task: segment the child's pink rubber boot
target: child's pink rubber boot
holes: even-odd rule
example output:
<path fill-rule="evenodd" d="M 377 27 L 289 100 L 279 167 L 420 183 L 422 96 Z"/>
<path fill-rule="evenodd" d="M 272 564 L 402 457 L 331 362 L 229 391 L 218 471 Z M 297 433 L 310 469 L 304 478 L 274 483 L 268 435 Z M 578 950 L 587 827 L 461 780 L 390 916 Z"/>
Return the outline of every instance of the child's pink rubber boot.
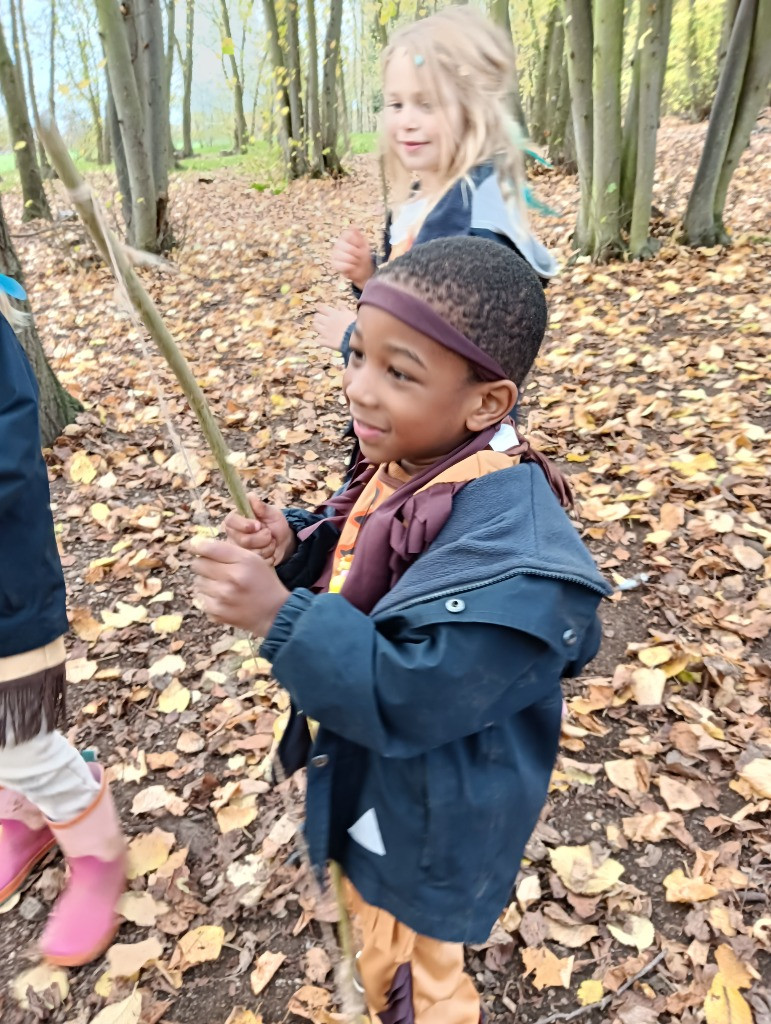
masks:
<path fill-rule="evenodd" d="M 0 904 L 18 891 L 36 865 L 55 844 L 56 840 L 41 812 L 25 797 L 12 790 L 0 788 Z"/>
<path fill-rule="evenodd" d="M 91 763 L 89 768 L 101 785 L 100 791 L 90 806 L 74 819 L 65 823 L 47 822 L 65 856 L 69 870 L 66 886 L 54 907 L 40 942 L 41 952 L 48 961 L 58 965 L 72 967 L 84 965 L 101 956 L 111 943 L 121 923 L 115 908 L 126 887 L 126 848 L 116 809 L 102 767 Z"/>

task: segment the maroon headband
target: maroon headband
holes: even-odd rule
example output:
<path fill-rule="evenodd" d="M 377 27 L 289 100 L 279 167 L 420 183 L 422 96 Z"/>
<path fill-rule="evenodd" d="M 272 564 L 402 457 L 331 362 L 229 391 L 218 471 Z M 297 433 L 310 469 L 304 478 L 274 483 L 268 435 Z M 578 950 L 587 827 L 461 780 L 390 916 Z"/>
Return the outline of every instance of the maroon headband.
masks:
<path fill-rule="evenodd" d="M 373 277 L 366 283 L 358 305 L 371 305 L 384 311 L 467 360 L 482 379 L 488 381 L 509 379 L 509 375 L 497 361 L 448 323 L 425 301 L 385 280 Z"/>

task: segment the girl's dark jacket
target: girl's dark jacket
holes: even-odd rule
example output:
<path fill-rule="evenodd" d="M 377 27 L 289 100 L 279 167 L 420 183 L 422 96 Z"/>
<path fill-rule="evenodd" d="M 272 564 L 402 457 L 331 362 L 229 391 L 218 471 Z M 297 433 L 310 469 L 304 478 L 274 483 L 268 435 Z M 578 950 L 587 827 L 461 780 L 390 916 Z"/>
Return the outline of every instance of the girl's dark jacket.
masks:
<path fill-rule="evenodd" d="M 545 800 L 560 730 L 562 676 L 579 674 L 599 647 L 598 602 L 609 590 L 537 465 L 524 464 L 469 482 L 454 499 L 452 513 L 436 540 L 367 616 L 337 594 L 315 594 L 309 589 L 337 535 L 324 523 L 279 570 L 287 586 L 295 586 L 261 649 L 296 706 L 321 724 L 308 760 L 307 837 L 315 864 L 335 858 L 367 901 L 386 910 L 419 933 L 448 941 L 483 942 L 510 895 L 527 841 Z M 316 518 L 293 510 L 286 516 L 296 530 Z"/>
<path fill-rule="evenodd" d="M 9 323 L 0 315 L 0 658 L 35 650 L 60 637 L 68 628 L 65 605 L 65 588 L 52 521 L 47 470 L 41 451 L 38 411 L 38 388 L 31 366 Z"/>

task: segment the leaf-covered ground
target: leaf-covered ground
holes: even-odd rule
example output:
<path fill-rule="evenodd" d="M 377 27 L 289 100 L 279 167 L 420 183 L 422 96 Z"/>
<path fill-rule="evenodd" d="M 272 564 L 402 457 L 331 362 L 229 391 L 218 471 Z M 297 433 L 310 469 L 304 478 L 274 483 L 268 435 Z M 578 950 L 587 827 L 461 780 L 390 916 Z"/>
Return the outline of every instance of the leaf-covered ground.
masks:
<path fill-rule="evenodd" d="M 733 248 L 690 252 L 671 242 L 705 129 L 668 122 L 662 130 L 656 200 L 664 246 L 651 263 L 568 267 L 549 290 L 551 328 L 525 397 L 526 433 L 570 472 L 580 526 L 602 569 L 621 587 L 603 609 L 606 642 L 588 677 L 567 685 L 570 714 L 547 808 L 528 849 L 516 892 L 486 946 L 468 955 L 493 1021 L 543 1022 L 587 1006 L 583 1019 L 631 1024 L 771 1022 L 771 720 L 769 713 L 771 594 L 769 197 L 770 124 L 764 122 L 737 172 L 727 217 L 736 237 Z M 264 776 L 265 759 L 286 700 L 246 641 L 208 623 L 192 606 L 185 543 L 195 530 L 220 519 L 230 505 L 174 381 L 116 304 L 113 283 L 71 220 L 52 230 L 14 221 L 14 196 L 6 199 L 44 343 L 61 378 L 88 409 L 48 454 L 54 507 L 71 606 L 70 662 L 72 739 L 82 748 L 96 748 L 109 770 L 131 844 L 130 889 L 122 908 L 127 920 L 104 960 L 64 976 L 20 977 L 37 963 L 33 942 L 63 881 L 62 861 L 54 858 L 15 901 L 2 908 L 0 1016 L 4 1024 L 42 1019 L 66 1024 L 277 1024 L 281 1021 L 340 1021 L 328 929 L 335 910 L 310 879 L 295 835 L 302 815 L 302 779 L 271 790 Z M 142 271 L 147 285 L 205 389 L 249 485 L 279 503 L 313 503 L 338 485 L 345 460 L 339 362 L 312 343 L 311 317 L 316 303 L 349 299 L 326 265 L 331 241 L 349 221 L 379 231 L 381 192 L 373 158 L 361 157 L 343 182 L 302 182 L 275 196 L 228 170 L 176 177 L 172 212 L 181 244 L 168 271 Z M 564 215 L 537 223 L 540 233 L 566 257 L 577 191 L 576 180 L 552 172 L 536 179 L 537 194 Z M 197 480 L 194 491 L 166 419 L 184 442 Z"/>

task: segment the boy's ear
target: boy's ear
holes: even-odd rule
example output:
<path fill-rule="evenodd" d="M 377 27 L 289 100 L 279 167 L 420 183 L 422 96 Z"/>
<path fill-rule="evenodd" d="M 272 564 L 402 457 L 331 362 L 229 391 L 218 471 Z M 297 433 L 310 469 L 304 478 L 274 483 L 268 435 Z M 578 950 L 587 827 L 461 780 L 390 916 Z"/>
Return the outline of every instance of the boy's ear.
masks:
<path fill-rule="evenodd" d="M 518 390 L 516 384 L 509 380 L 501 380 L 490 382 L 485 382 L 478 385 L 477 402 L 466 420 L 466 426 L 469 431 L 476 433 L 500 421 L 511 412 L 517 402 Z"/>

